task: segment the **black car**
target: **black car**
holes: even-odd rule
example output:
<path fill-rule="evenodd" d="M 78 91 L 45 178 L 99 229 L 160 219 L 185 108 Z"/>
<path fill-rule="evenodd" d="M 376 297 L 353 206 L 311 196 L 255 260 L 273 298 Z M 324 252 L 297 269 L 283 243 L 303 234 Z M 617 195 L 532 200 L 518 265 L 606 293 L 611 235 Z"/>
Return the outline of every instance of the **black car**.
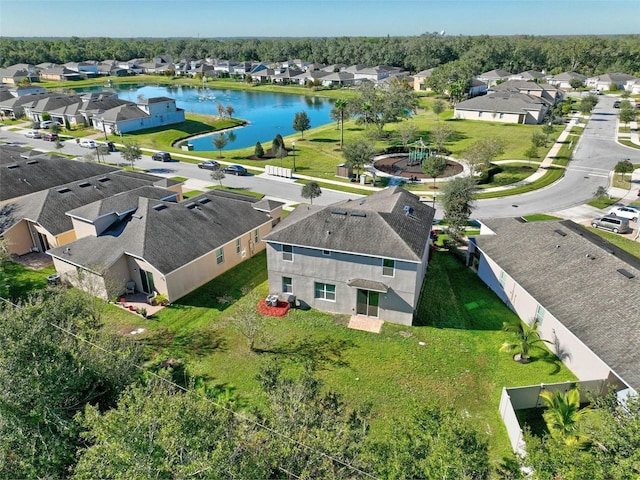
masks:
<path fill-rule="evenodd" d="M 217 170 L 220 168 L 220 164 L 216 161 L 211 160 L 207 160 L 198 164 L 198 168 L 202 169 Z"/>
<path fill-rule="evenodd" d="M 165 152 L 159 151 L 161 152 L 157 152 L 152 155 L 152 160 L 157 161 L 165 162 L 169 162 L 172 161 L 171 155 L 167 152 Z"/>
<path fill-rule="evenodd" d="M 238 176 L 244 176 L 248 174 L 248 173 L 247 169 L 240 165 L 229 165 L 223 169 L 223 172 L 226 173 L 232 174 Z"/>

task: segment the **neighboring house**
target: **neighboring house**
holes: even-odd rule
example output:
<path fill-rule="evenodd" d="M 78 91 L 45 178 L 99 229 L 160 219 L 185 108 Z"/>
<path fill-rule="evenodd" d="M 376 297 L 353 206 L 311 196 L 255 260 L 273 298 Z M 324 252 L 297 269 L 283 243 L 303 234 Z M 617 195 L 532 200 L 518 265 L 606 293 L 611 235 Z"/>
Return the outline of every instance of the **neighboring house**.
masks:
<path fill-rule="evenodd" d="M 548 346 L 580 380 L 606 379 L 611 383 L 640 392 L 640 312 L 638 302 L 640 298 L 640 259 L 619 249 L 585 228 L 570 221 L 546 221 L 526 222 L 521 219 L 506 218 L 483 220 L 480 236 L 471 239 L 469 250 L 469 262 L 481 278 L 521 319 L 529 324 L 536 320 L 542 338 L 554 343 Z"/>
<path fill-rule="evenodd" d="M 69 62 L 64 64 L 65 67 L 69 69 L 77 72 L 86 77 L 90 78 L 98 76 L 99 72 L 98 67 L 98 63 L 94 61 L 86 61 L 84 62 Z"/>
<path fill-rule="evenodd" d="M 51 95 L 38 99 L 32 103 L 23 105 L 25 115 L 32 120 L 39 122 L 43 120 L 43 113 L 49 113 L 54 120 L 59 120 L 64 121 L 67 108 L 71 106 L 71 111 L 74 112 L 79 108 L 82 103 L 82 98 L 76 95 L 69 95 L 58 93 Z M 29 98 L 27 95 L 23 98 Z"/>
<path fill-rule="evenodd" d="M 398 187 L 391 187 L 359 200 L 350 200 L 323 207 L 303 205 L 299 206 L 265 237 L 270 292 L 296 296 L 300 303 L 324 311 L 373 317 L 398 324 L 411 325 L 427 267 L 434 209 L 420 202 L 418 197 Z"/>
<path fill-rule="evenodd" d="M 587 78 L 586 76 L 576 72 L 570 71 L 569 72 L 565 72 L 552 76 L 548 79 L 548 83 L 558 88 L 567 90 L 573 88 L 571 85 L 571 81 L 577 79 L 584 84 Z"/>
<path fill-rule="evenodd" d="M 55 81 L 66 81 L 81 80 L 83 77 L 78 71 L 72 70 L 64 66 L 53 66 L 53 67 L 42 69 L 40 72 L 40 77 L 43 79 Z"/>
<path fill-rule="evenodd" d="M 336 87 L 351 86 L 355 85 L 355 81 L 354 74 L 352 73 L 340 71 L 340 72 L 329 73 L 329 74 L 321 78 L 321 82 L 323 86 L 332 86 Z"/>
<path fill-rule="evenodd" d="M 49 91 L 42 93 L 29 94 L 17 97 L 8 98 L 0 100 L 0 110 L 5 116 L 18 118 L 25 115 L 25 109 L 35 105 L 41 100 L 43 99 L 60 95 L 60 93 Z"/>
<path fill-rule="evenodd" d="M 0 82 L 3 83 L 16 85 L 25 81 L 29 83 L 38 82 L 40 78 L 34 65 L 28 64 L 16 64 L 0 69 Z"/>
<path fill-rule="evenodd" d="M 166 97 L 155 97 L 153 98 L 139 100 L 137 104 L 130 103 L 122 104 L 102 112 L 95 113 L 92 118 L 91 123 L 96 129 L 113 133 L 123 133 L 184 122 L 185 120 L 185 113 L 183 109 L 177 108 L 174 99 Z"/>
<path fill-rule="evenodd" d="M 627 81 L 624 88 L 633 95 L 639 95 L 640 93 L 640 79 L 633 79 L 635 80 L 631 80 Z"/>
<path fill-rule="evenodd" d="M 475 78 L 473 78 L 470 83 L 470 87 L 467 95 L 471 98 L 477 96 L 486 94 L 488 90 L 488 85 L 484 82 Z"/>
<path fill-rule="evenodd" d="M 276 83 L 285 84 L 298 83 L 296 78 L 304 72 L 298 69 L 290 68 L 287 67 L 277 74 L 273 75 L 272 80 Z"/>
<path fill-rule="evenodd" d="M 315 84 L 317 82 L 321 83 L 323 78 L 331 73 L 319 70 L 308 70 L 293 78 L 293 82 L 294 81 L 304 86 L 309 80 Z"/>
<path fill-rule="evenodd" d="M 427 82 L 428 78 L 433 74 L 434 68 L 430 68 L 419 72 L 413 75 L 414 82 L 413 87 L 415 91 L 431 91 L 431 89 L 427 86 Z"/>
<path fill-rule="evenodd" d="M 534 82 L 545 78 L 545 73 L 533 70 L 529 70 L 515 74 L 509 75 L 509 80 L 517 80 L 532 81 Z"/>
<path fill-rule="evenodd" d="M 20 255 L 33 251 L 46 251 L 53 247 L 61 246 L 76 240 L 76 234 L 72 222 L 65 212 L 112 196 L 144 187 L 151 189 L 147 195 L 160 199 L 181 199 L 181 183 L 149 175 L 123 171 L 117 171 L 87 178 L 40 191 L 0 204 L 0 223 L 3 237 L 7 242 L 10 253 Z"/>
<path fill-rule="evenodd" d="M 630 81 L 637 80 L 635 76 L 623 73 L 608 73 L 606 74 L 587 78 L 586 85 L 590 88 L 603 91 L 604 90 L 610 90 L 614 84 L 616 89 L 620 90 L 624 89 L 626 83 Z"/>
<path fill-rule="evenodd" d="M 47 155 L 41 152 L 12 145 L 0 145 L 0 201 L 12 199 L 57 186 L 80 180 L 97 175 L 109 173 L 118 170 L 114 167 L 95 163 L 73 161 L 64 157 Z"/>
<path fill-rule="evenodd" d="M 488 91 L 489 93 L 505 91 L 515 93 L 520 93 L 539 97 L 547 101 L 551 105 L 555 105 L 562 97 L 560 90 L 550 84 L 538 83 L 532 81 L 520 80 L 509 80 L 491 87 Z"/>
<path fill-rule="evenodd" d="M 87 278 L 91 278 L 105 298 L 123 293 L 126 281 L 133 280 L 136 284 L 136 290 L 150 295 L 163 294 L 173 302 L 266 248 L 261 240 L 280 219 L 282 203 L 261 201 L 251 196 L 220 191 L 212 191 L 177 203 L 150 198 L 132 191 L 117 198 L 106 199 L 68 212 L 78 239 L 66 246 L 50 250 L 57 271 L 62 277 L 80 288 L 87 284 Z M 78 278 L 78 270 L 84 274 L 81 282 Z"/>
<path fill-rule="evenodd" d="M 476 76 L 477 79 L 485 83 L 490 87 L 504 81 L 508 80 L 512 73 L 505 71 L 500 69 L 488 71 Z"/>
<path fill-rule="evenodd" d="M 550 105 L 547 101 L 537 96 L 507 91 L 501 91 L 463 101 L 457 104 L 454 111 L 454 118 L 461 119 L 524 124 L 538 124 L 542 123 Z"/>

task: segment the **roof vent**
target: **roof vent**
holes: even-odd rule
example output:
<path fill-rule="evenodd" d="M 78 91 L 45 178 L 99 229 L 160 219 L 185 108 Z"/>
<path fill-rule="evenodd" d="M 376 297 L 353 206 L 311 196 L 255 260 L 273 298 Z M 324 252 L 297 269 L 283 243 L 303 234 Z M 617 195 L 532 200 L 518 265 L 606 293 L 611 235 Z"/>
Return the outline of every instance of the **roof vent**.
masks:
<path fill-rule="evenodd" d="M 353 211 L 352 213 L 351 211 L 351 216 L 354 217 L 362 217 L 362 218 L 366 217 L 366 213 L 364 212 L 357 211 Z"/>
<path fill-rule="evenodd" d="M 587 253 L 586 255 L 586 259 L 587 258 L 591 260 L 594 260 L 596 257 L 594 255 Z"/>
<path fill-rule="evenodd" d="M 99 182 L 103 182 L 103 183 L 111 180 L 110 179 L 109 177 L 102 177 L 98 179 Z"/>
<path fill-rule="evenodd" d="M 71 189 L 67 187 L 62 187 L 57 189 L 57 192 L 62 193 L 66 193 L 71 191 Z"/>
<path fill-rule="evenodd" d="M 360 200 L 359 204 L 362 205 L 366 203 L 366 198 L 364 198 Z"/>
<path fill-rule="evenodd" d="M 19 167 L 19 165 L 14 163 L 15 164 L 11 164 L 7 165 L 7 168 L 10 169 L 14 169 Z"/>
<path fill-rule="evenodd" d="M 210 199 L 205 197 L 206 198 L 201 198 L 199 201 L 200 204 L 206 204 L 211 202 L 211 200 Z"/>
<path fill-rule="evenodd" d="M 635 278 L 635 275 L 634 275 L 630 272 L 624 269 L 620 268 L 621 269 L 617 269 L 617 272 L 621 274 L 629 279 L 631 279 Z"/>
<path fill-rule="evenodd" d="M 82 188 L 85 188 L 91 186 L 91 183 L 87 182 L 83 182 L 78 185 L 78 186 Z"/>
<path fill-rule="evenodd" d="M 25 162 L 29 165 L 31 165 L 39 163 L 37 160 L 31 160 L 27 162 Z"/>
<path fill-rule="evenodd" d="M 567 236 L 567 233 L 560 229 L 555 229 L 554 232 L 563 237 Z"/>
<path fill-rule="evenodd" d="M 406 204 L 403 208 L 403 210 L 406 215 L 410 215 L 413 214 L 414 210 L 411 206 L 407 205 Z"/>
<path fill-rule="evenodd" d="M 189 209 L 194 209 L 196 207 L 196 203 L 195 202 L 191 202 L 185 205 L 185 207 Z"/>
<path fill-rule="evenodd" d="M 154 210 L 159 211 L 169 208 L 166 205 L 162 204 L 158 204 L 153 207 Z"/>
<path fill-rule="evenodd" d="M 330 211 L 332 214 L 346 216 L 348 211 L 339 209 L 334 209 Z"/>

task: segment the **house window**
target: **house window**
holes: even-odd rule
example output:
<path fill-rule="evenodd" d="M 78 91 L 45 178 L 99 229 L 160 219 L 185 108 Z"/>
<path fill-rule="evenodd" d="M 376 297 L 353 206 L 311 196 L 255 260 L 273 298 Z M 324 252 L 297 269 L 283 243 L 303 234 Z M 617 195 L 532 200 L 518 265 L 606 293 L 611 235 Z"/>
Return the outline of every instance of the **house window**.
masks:
<path fill-rule="evenodd" d="M 253 239 L 256 244 L 259 242 L 259 229 L 255 229 L 253 232 L 254 239 Z"/>
<path fill-rule="evenodd" d="M 383 259 L 382 262 L 382 275 L 385 276 L 392 277 L 394 276 L 395 264 L 395 260 L 391 259 Z"/>
<path fill-rule="evenodd" d="M 293 260 L 293 249 L 291 245 L 284 245 L 282 246 L 283 256 L 283 260 L 286 261 L 292 262 Z"/>
<path fill-rule="evenodd" d="M 507 276 L 505 272 L 503 271 L 501 271 L 500 276 L 499 282 L 500 282 L 501 287 L 505 288 L 504 287 L 506 282 Z"/>
<path fill-rule="evenodd" d="M 536 311 L 534 319 L 539 325 L 541 325 L 543 321 L 546 311 L 541 305 L 537 305 Z"/>
<path fill-rule="evenodd" d="M 331 301 L 336 301 L 335 285 L 315 282 L 314 289 L 314 298 Z"/>
<path fill-rule="evenodd" d="M 290 277 L 282 277 L 282 293 L 291 293 L 293 292 L 292 283 L 292 278 Z"/>
<path fill-rule="evenodd" d="M 217 264 L 220 264 L 224 262 L 224 253 L 223 248 L 220 248 L 216 250 L 216 258 Z"/>
<path fill-rule="evenodd" d="M 238 239 L 236 239 L 236 253 L 239 254 L 241 253 L 241 241 L 238 237 Z"/>

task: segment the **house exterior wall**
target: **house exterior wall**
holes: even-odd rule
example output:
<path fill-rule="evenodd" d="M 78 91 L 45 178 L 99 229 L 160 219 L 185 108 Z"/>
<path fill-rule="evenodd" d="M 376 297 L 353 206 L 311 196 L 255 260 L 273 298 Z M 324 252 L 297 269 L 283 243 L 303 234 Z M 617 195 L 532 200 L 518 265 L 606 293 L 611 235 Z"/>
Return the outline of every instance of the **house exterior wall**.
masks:
<path fill-rule="evenodd" d="M 519 114 L 513 113 L 495 112 L 483 111 L 483 112 L 472 110 L 458 110 L 456 109 L 454 114 L 455 118 L 461 119 L 486 121 L 508 123 L 525 123 L 525 113 Z"/>
<path fill-rule="evenodd" d="M 237 252 L 235 239 L 222 246 L 224 257 L 223 263 L 217 264 L 217 249 L 210 252 L 177 270 L 166 275 L 166 292 L 158 288 L 159 293 L 166 293 L 170 301 L 174 301 L 215 278 L 265 249 L 265 245 L 260 239 L 271 230 L 271 220 L 268 222 L 259 227 L 258 242 L 254 244 L 253 237 L 253 231 L 246 233 L 239 237 L 241 243 L 240 252 Z"/>
<path fill-rule="evenodd" d="M 414 308 L 419 294 L 425 266 L 417 263 L 396 260 L 394 277 L 382 276 L 382 259 L 348 253 L 332 252 L 328 255 L 317 249 L 293 246 L 293 262 L 283 261 L 282 245 L 277 243 L 268 243 L 267 248 L 267 257 L 270 293 L 282 293 L 282 277 L 292 278 L 292 293 L 301 301 L 318 310 L 355 315 L 357 288 L 348 286 L 349 279 L 364 279 L 383 283 L 389 287 L 388 293 L 380 293 L 378 317 L 384 320 L 405 325 L 412 325 Z M 335 285 L 335 301 L 315 298 L 315 282 Z"/>
<path fill-rule="evenodd" d="M 545 309 L 544 315 L 539 323 L 538 328 L 541 338 L 554 342 L 553 345 L 547 345 L 580 380 L 591 380 L 607 378 L 611 376 L 612 370 L 575 335 L 556 318 Z M 535 319 L 539 303 L 534 297 L 505 272 L 503 286 L 500 280 L 503 271 L 497 263 L 482 253 L 478 267 L 478 275 L 498 296 L 502 301 L 524 321 L 529 324 Z"/>
<path fill-rule="evenodd" d="M 117 122 L 117 128 L 118 132 L 125 133 L 138 130 L 179 123 L 183 122 L 185 119 L 185 114 L 183 110 L 178 110 L 174 111 L 167 111 L 162 114 L 152 115 L 148 117 L 144 117 L 135 119 L 120 121 Z M 96 127 L 97 129 L 102 130 L 101 128 Z"/>
<path fill-rule="evenodd" d="M 85 291 L 106 300 L 108 299 L 105 280 L 102 276 L 94 273 L 88 270 L 77 267 L 71 263 L 66 262 L 54 257 L 53 261 L 56 271 L 62 279 L 77 288 Z"/>
<path fill-rule="evenodd" d="M 5 239 L 8 250 L 10 254 L 22 255 L 30 252 L 30 251 L 33 246 L 33 241 L 29 229 L 28 224 L 26 220 L 22 220 L 11 228 L 2 233 L 2 237 Z"/>
<path fill-rule="evenodd" d="M 75 232 L 78 239 L 83 238 L 89 236 L 97 236 L 97 231 L 96 224 L 78 219 L 76 218 L 72 218 L 73 228 Z"/>

